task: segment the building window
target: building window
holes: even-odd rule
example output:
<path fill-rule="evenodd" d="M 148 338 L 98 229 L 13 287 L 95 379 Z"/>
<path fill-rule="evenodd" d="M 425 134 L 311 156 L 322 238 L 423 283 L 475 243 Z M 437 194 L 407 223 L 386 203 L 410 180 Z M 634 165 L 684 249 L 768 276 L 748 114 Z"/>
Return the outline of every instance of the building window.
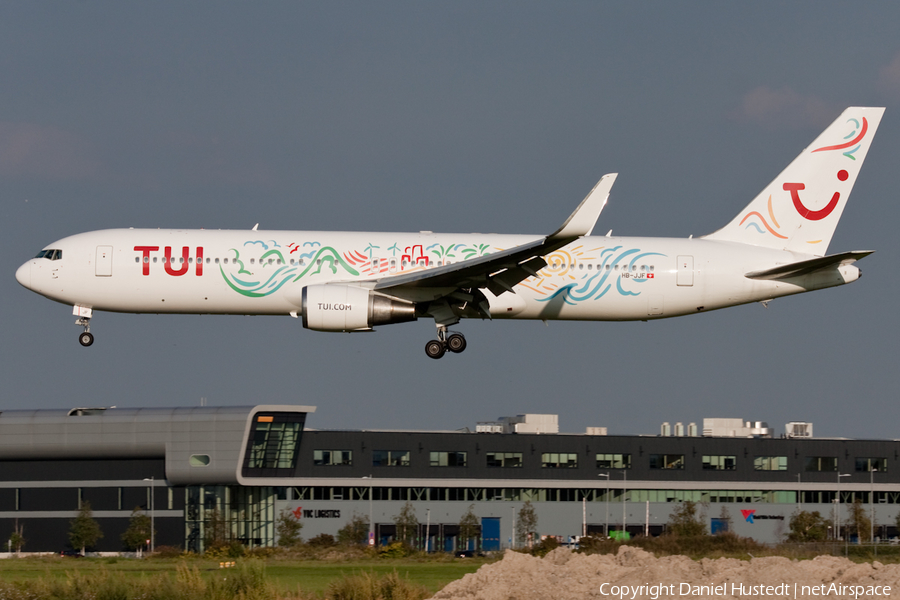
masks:
<path fill-rule="evenodd" d="M 467 467 L 467 452 L 430 452 L 430 466 L 435 467 Z"/>
<path fill-rule="evenodd" d="M 410 455 L 409 451 L 391 450 L 375 450 L 373 453 L 373 466 L 397 466 L 406 467 L 410 466 Z"/>
<path fill-rule="evenodd" d="M 314 450 L 314 466 L 352 466 L 352 451 L 348 450 Z"/>
<path fill-rule="evenodd" d="M 253 418 L 251 430 L 248 439 L 248 446 L 245 452 L 243 475 L 252 477 L 293 476 L 303 427 L 305 420 L 305 413 L 256 413 Z"/>
<path fill-rule="evenodd" d="M 754 470 L 759 471 L 787 471 L 787 456 L 756 456 L 754 459 Z"/>
<path fill-rule="evenodd" d="M 522 468 L 522 453 L 506 452 L 486 452 L 486 463 L 488 467 Z"/>
<path fill-rule="evenodd" d="M 881 457 L 856 457 L 855 462 L 855 470 L 858 472 L 867 472 L 869 471 L 888 472 L 888 462 L 887 458 Z"/>
<path fill-rule="evenodd" d="M 631 469 L 631 454 L 596 454 L 596 469 Z"/>
<path fill-rule="evenodd" d="M 196 454 L 189 457 L 189 463 L 191 467 L 204 467 L 210 465 L 210 459 L 209 455 L 203 454 Z"/>
<path fill-rule="evenodd" d="M 650 469 L 657 469 L 680 470 L 684 469 L 684 455 L 664 454 L 650 454 Z"/>
<path fill-rule="evenodd" d="M 577 454 L 573 453 L 542 453 L 542 468 L 577 468 L 578 464 L 577 459 Z"/>
<path fill-rule="evenodd" d="M 824 472 L 833 472 L 838 470 L 837 457 L 805 457 L 805 471 Z"/>
<path fill-rule="evenodd" d="M 718 455 L 704 455 L 702 458 L 702 468 L 705 470 L 736 470 L 736 456 Z"/>

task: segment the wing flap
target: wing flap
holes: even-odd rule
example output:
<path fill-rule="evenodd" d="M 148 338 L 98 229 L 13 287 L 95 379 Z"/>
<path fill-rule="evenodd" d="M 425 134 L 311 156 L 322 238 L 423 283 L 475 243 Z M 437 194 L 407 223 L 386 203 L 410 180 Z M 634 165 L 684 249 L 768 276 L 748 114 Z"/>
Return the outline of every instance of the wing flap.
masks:
<path fill-rule="evenodd" d="M 802 276 L 821 270 L 833 269 L 853 263 L 873 253 L 875 251 L 850 251 L 843 253 L 801 261 L 768 269 L 745 273 L 746 278 L 760 280 L 779 280 Z"/>

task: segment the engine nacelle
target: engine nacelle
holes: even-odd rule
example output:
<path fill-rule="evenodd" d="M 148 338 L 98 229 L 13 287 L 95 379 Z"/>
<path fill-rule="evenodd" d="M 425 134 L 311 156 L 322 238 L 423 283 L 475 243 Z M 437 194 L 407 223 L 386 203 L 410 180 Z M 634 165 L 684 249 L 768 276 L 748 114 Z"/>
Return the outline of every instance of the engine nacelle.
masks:
<path fill-rule="evenodd" d="M 366 331 L 377 325 L 382 325 L 412 321 L 416 320 L 415 304 L 391 297 L 378 294 L 370 290 L 358 287 L 345 285 L 322 285 L 304 286 L 302 293 L 302 321 L 305 328 L 318 331 L 337 332 Z"/>

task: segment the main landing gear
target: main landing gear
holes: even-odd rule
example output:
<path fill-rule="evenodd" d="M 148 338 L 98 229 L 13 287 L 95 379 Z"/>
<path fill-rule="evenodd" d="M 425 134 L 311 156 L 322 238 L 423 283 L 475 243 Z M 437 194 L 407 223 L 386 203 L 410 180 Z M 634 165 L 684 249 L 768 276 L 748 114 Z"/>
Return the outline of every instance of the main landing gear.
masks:
<path fill-rule="evenodd" d="M 465 337 L 459 333 L 448 333 L 446 326 L 438 326 L 438 340 L 431 340 L 426 344 L 425 351 L 428 356 L 433 359 L 438 359 L 444 356 L 445 352 L 448 351 L 455 353 L 461 353 L 466 349 L 467 345 Z"/>
<path fill-rule="evenodd" d="M 92 345 L 95 337 L 90 332 L 90 317 L 81 317 L 76 321 L 76 325 L 84 326 L 84 331 L 79 336 L 79 342 L 82 346 L 87 347 Z"/>

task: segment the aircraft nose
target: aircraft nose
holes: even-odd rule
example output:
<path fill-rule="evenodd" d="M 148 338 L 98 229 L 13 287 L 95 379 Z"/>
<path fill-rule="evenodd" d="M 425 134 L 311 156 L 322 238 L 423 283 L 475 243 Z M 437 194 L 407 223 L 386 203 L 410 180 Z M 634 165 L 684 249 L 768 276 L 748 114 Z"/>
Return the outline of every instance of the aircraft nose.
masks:
<path fill-rule="evenodd" d="M 30 260 L 24 264 L 17 269 L 16 274 L 16 278 L 19 283 L 26 288 L 31 289 L 31 269 L 32 265 Z"/>

